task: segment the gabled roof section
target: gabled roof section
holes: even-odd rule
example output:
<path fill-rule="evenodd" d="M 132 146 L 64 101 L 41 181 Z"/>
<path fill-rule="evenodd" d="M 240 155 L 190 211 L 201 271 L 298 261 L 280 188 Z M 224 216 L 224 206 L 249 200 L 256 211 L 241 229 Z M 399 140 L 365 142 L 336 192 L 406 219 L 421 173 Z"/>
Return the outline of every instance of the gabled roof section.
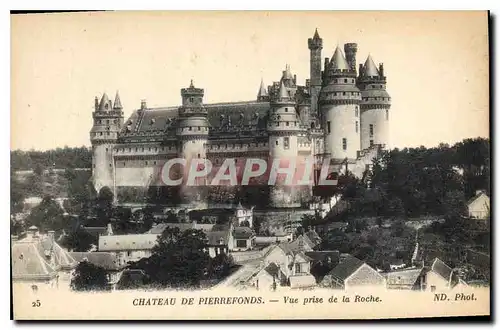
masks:
<path fill-rule="evenodd" d="M 76 260 L 65 250 L 60 246 L 51 238 L 46 235 L 41 237 L 28 237 L 18 241 L 14 241 L 12 245 L 12 269 L 13 279 L 24 280 L 46 280 L 54 278 L 59 270 L 69 270 L 74 268 L 77 264 Z"/>
<path fill-rule="evenodd" d="M 346 257 L 346 258 L 327 274 L 328 275 L 340 280 L 344 281 L 345 280 L 361 267 L 364 263 L 364 262 L 352 256 L 351 256 Z"/>
<path fill-rule="evenodd" d="M 443 278 L 444 280 L 449 281 L 451 275 L 453 271 L 451 268 L 438 258 L 435 258 L 432 264 L 431 269 L 432 271 Z"/>
<path fill-rule="evenodd" d="M 349 66 L 340 47 L 341 46 L 337 46 L 331 60 L 332 66 L 333 69 L 338 70 L 348 70 Z"/>
<path fill-rule="evenodd" d="M 476 201 L 478 199 L 483 196 L 487 197 L 489 200 L 489 196 L 483 191 L 479 191 L 481 192 L 476 193 L 476 195 L 475 195 L 468 200 L 466 204 L 469 205 Z"/>

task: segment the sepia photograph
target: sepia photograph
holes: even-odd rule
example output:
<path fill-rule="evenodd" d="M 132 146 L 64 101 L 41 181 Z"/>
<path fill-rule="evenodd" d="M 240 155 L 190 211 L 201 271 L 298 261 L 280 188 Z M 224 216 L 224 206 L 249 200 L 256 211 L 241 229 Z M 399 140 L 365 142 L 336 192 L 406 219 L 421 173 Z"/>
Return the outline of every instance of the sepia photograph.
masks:
<path fill-rule="evenodd" d="M 491 256 L 490 33 L 490 12 L 484 11 L 86 11 L 78 12 L 11 13 L 10 206 L 10 274 L 13 320 L 284 320 L 317 319 L 364 320 L 490 315 Z"/>

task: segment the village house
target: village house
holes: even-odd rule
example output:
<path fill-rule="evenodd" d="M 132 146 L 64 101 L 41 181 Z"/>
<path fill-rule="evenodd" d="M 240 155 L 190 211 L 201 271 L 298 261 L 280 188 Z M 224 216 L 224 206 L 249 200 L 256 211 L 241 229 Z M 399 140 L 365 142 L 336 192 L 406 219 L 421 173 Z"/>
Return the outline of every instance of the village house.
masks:
<path fill-rule="evenodd" d="M 271 246 L 262 258 L 262 265 L 250 282 L 253 287 L 257 285 L 257 280 L 261 283 L 263 282 L 258 279 L 264 275 L 263 271 L 267 272 L 268 274 L 276 276 L 275 280 L 280 285 L 290 285 L 291 288 L 302 288 L 313 287 L 317 284 L 314 278 L 310 273 L 310 269 L 311 259 L 302 251 L 294 251 L 289 247 L 289 243 L 279 243 L 281 244 Z M 270 269 L 274 269 L 276 266 L 279 271 L 271 271 L 265 269 L 272 264 L 273 264 Z"/>
<path fill-rule="evenodd" d="M 320 284 L 323 287 L 347 290 L 354 288 L 367 287 L 386 287 L 386 278 L 364 262 L 352 256 L 347 256 L 333 269 L 324 277 Z"/>
<path fill-rule="evenodd" d="M 450 289 L 454 287 L 457 283 L 458 279 L 452 268 L 451 268 L 438 258 L 435 258 L 432 263 L 431 268 L 427 271 L 425 281 L 425 286 L 424 290 L 433 292 L 436 291 Z"/>
<path fill-rule="evenodd" d="M 467 204 L 468 213 L 470 217 L 479 220 L 483 220 L 481 221 L 487 220 L 490 215 L 490 199 L 488 195 L 483 191 L 477 191 L 475 196 L 470 199 Z"/>
<path fill-rule="evenodd" d="M 36 226 L 31 226 L 27 231 L 26 237 L 20 240 L 15 236 L 11 236 L 12 244 L 11 252 L 12 262 L 12 280 L 14 284 L 24 284 L 31 285 L 34 290 L 42 286 L 51 288 L 68 287 L 71 280 L 71 275 L 73 270 L 77 265 L 77 261 L 64 249 L 54 240 L 54 231 L 50 231 L 46 234 L 41 234 Z"/>
<path fill-rule="evenodd" d="M 118 266 L 126 265 L 129 262 L 136 262 L 143 258 L 147 258 L 151 256 L 153 247 L 157 244 L 158 234 L 130 234 L 128 235 L 108 235 L 99 237 L 98 250 L 100 252 L 107 252 L 114 253 L 117 258 L 117 262 Z"/>
<path fill-rule="evenodd" d="M 423 290 L 425 287 L 425 272 L 423 267 L 418 268 L 412 268 L 401 270 L 393 271 L 383 274 L 386 278 L 387 284 L 387 289 L 410 290 Z"/>

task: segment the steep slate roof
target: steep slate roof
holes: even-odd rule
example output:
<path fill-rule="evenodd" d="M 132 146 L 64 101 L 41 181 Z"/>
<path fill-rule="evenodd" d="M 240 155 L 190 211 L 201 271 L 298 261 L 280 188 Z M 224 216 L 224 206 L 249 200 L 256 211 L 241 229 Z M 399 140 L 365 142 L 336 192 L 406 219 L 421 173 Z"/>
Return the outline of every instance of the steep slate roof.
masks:
<path fill-rule="evenodd" d="M 114 253 L 102 252 L 70 252 L 70 255 L 78 262 L 85 260 L 94 265 L 102 267 L 107 270 L 118 270 L 122 268 L 118 265 L 118 261 Z"/>
<path fill-rule="evenodd" d="M 368 55 L 363 68 L 363 76 L 370 77 L 378 76 L 380 74 L 379 73 L 375 64 L 371 56 L 372 55 Z"/>
<path fill-rule="evenodd" d="M 292 251 L 294 252 L 298 252 L 302 250 L 300 242 L 302 240 L 304 245 L 307 245 L 312 248 L 315 246 L 313 242 L 305 235 L 301 235 L 298 237 L 293 241 L 289 243 L 287 243 L 288 248 Z"/>
<path fill-rule="evenodd" d="M 339 251 L 306 251 L 305 254 L 313 260 L 316 261 L 324 262 L 328 262 L 330 259 L 330 262 L 336 264 L 338 263 L 340 259 L 340 255 Z"/>
<path fill-rule="evenodd" d="M 268 93 L 263 81 L 263 79 L 261 79 L 261 81 L 257 97 L 268 96 Z"/>
<path fill-rule="evenodd" d="M 432 264 L 431 269 L 433 272 L 440 276 L 447 281 L 449 281 L 453 270 L 442 261 L 438 258 L 435 258 Z"/>
<path fill-rule="evenodd" d="M 207 110 L 209 123 L 212 128 L 237 127 L 243 125 L 250 125 L 262 129 L 266 129 L 267 117 L 270 107 L 269 102 L 246 101 L 240 102 L 229 102 L 209 104 L 203 105 Z M 125 121 L 122 135 L 126 135 L 132 133 L 159 133 L 174 127 L 175 121 L 178 115 L 178 106 L 168 107 L 149 108 L 141 111 L 141 116 L 138 111 L 134 111 L 130 117 Z M 127 127 L 130 127 L 130 131 L 127 131 Z M 227 125 L 229 121 L 232 125 Z M 176 133 L 173 129 L 171 132 Z"/>
<path fill-rule="evenodd" d="M 130 234 L 128 235 L 120 235 L 100 236 L 99 239 L 98 250 L 101 252 L 109 251 L 146 250 L 151 250 L 157 243 L 158 234 Z"/>
<path fill-rule="evenodd" d="M 350 257 L 347 257 L 326 275 L 328 276 L 328 275 L 343 281 L 346 279 L 362 266 L 364 262 L 352 256 L 348 256 Z"/>
<path fill-rule="evenodd" d="M 346 60 L 340 47 L 341 46 L 337 46 L 331 60 L 332 68 L 335 69 L 344 70 L 348 70 L 349 66 Z"/>
<path fill-rule="evenodd" d="M 12 274 L 13 280 L 46 280 L 54 278 L 59 270 L 70 270 L 77 266 L 77 262 L 71 257 L 68 252 L 46 235 L 41 237 L 28 237 L 21 240 L 12 242 Z"/>
<path fill-rule="evenodd" d="M 314 247 L 320 244 L 322 240 L 321 239 L 319 235 L 315 231 L 311 230 L 305 233 L 305 234 L 314 245 L 311 246 Z"/>
<path fill-rule="evenodd" d="M 478 193 L 474 196 L 469 199 L 466 204 L 467 205 L 469 206 L 470 205 L 483 195 L 489 198 L 489 196 L 484 192 L 482 191 Z"/>
<path fill-rule="evenodd" d="M 208 245 L 213 246 L 217 246 L 221 245 L 220 241 L 222 238 L 223 242 L 223 246 L 228 244 L 228 231 L 211 231 L 206 234 L 208 241 Z"/>
<path fill-rule="evenodd" d="M 234 238 L 239 239 L 247 239 L 255 235 L 254 231 L 251 229 L 247 227 L 235 227 L 233 231 L 233 234 Z"/>

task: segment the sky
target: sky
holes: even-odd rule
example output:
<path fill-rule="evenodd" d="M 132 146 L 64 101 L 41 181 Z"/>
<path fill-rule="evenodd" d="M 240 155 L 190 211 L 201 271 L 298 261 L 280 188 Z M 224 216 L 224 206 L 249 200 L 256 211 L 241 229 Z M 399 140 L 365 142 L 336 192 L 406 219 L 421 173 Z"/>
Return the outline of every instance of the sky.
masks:
<path fill-rule="evenodd" d="M 454 143 L 465 138 L 489 137 L 489 73 L 487 12 L 172 12 L 115 12 L 11 15 L 11 149 L 44 150 L 67 146 L 90 146 L 89 135 L 95 96 L 100 97 L 105 91 L 111 99 L 119 91 L 126 118 L 146 99 L 148 107 L 180 105 L 180 88 L 188 87 L 192 78 L 196 87 L 205 88 L 204 103 L 255 100 L 261 78 L 267 85 L 280 79 L 282 71 L 288 63 L 299 84 L 304 84 L 309 75 L 309 53 L 307 42 L 316 28 L 323 39 L 323 58 L 332 56 L 336 46 L 349 42 L 358 43 L 357 63 L 364 63 L 369 53 L 376 63 L 384 63 L 388 91 L 392 98 L 390 114 L 390 147 L 436 146 L 440 143 Z"/>

